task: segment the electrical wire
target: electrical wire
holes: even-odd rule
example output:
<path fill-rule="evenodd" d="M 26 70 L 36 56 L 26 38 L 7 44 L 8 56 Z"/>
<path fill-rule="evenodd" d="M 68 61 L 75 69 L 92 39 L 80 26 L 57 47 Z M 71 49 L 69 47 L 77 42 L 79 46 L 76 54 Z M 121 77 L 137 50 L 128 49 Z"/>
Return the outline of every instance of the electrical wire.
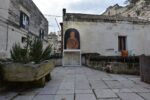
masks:
<path fill-rule="evenodd" d="M 63 17 L 61 16 L 55 15 L 45 14 L 44 15 L 44 16 L 53 17 Z"/>

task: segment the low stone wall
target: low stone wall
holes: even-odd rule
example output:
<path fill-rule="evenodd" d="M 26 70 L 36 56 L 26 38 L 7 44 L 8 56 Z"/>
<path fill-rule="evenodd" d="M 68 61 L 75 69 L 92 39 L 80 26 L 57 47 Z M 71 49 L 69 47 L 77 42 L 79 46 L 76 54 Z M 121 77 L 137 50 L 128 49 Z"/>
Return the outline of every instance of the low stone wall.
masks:
<path fill-rule="evenodd" d="M 29 82 L 33 81 L 38 80 L 50 73 L 53 70 L 54 66 L 54 62 L 50 60 L 46 60 L 48 61 L 44 61 L 39 64 L 27 63 L 29 64 L 13 63 L 11 62 L 3 63 L 1 67 L 2 71 L 2 74 L 5 81 L 16 82 Z"/>
<path fill-rule="evenodd" d="M 55 63 L 55 67 L 60 66 L 62 66 L 62 58 L 58 58 L 60 59 L 53 59 L 54 63 Z"/>
<path fill-rule="evenodd" d="M 150 83 L 150 56 L 148 56 L 142 55 L 140 58 L 140 69 L 141 79 L 143 82 Z"/>
<path fill-rule="evenodd" d="M 0 50 L 0 59 L 4 59 L 7 58 L 6 52 L 1 52 Z"/>
<path fill-rule="evenodd" d="M 121 59 L 123 58 L 117 57 L 102 57 L 104 56 L 98 57 L 101 59 L 98 59 L 97 55 L 94 59 L 94 57 L 82 57 L 82 64 L 88 67 L 93 68 L 95 69 L 104 71 L 117 74 L 126 74 L 135 75 L 139 75 L 140 73 L 138 58 L 136 58 L 135 63 L 133 59 L 131 61 L 131 58 Z"/>
<path fill-rule="evenodd" d="M 1 66 L 2 66 L 0 62 L 0 88 L 2 84 L 2 71 Z"/>
<path fill-rule="evenodd" d="M 55 65 L 55 67 L 60 66 L 62 66 L 62 54 L 58 53 L 57 53 L 53 55 L 51 55 L 50 59 L 53 60 L 53 61 Z"/>

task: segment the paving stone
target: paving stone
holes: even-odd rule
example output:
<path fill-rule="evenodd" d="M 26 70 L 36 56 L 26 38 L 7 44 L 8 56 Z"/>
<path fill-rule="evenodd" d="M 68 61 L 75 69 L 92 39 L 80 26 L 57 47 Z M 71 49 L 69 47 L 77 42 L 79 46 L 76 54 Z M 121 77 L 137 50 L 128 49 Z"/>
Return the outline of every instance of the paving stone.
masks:
<path fill-rule="evenodd" d="M 129 89 L 133 92 L 140 93 L 144 93 L 142 92 L 146 93 L 150 93 L 150 90 L 145 88 L 139 87 L 135 88 L 131 88 Z"/>
<path fill-rule="evenodd" d="M 120 89 L 113 89 L 111 90 L 115 93 L 119 93 L 120 91 Z"/>
<path fill-rule="evenodd" d="M 133 77 L 131 78 L 127 78 L 130 80 L 136 83 L 137 83 L 142 80 L 138 77 L 134 78 Z"/>
<path fill-rule="evenodd" d="M 33 100 L 54 100 L 54 97 L 56 96 L 52 95 L 38 95 L 34 97 Z"/>
<path fill-rule="evenodd" d="M 131 88 L 135 86 L 136 85 L 133 81 L 127 80 L 120 80 L 122 81 L 118 81 L 123 85 L 124 88 Z"/>
<path fill-rule="evenodd" d="M 120 75 L 113 74 L 109 75 L 116 80 L 121 81 L 123 81 L 128 80 L 128 79 Z"/>
<path fill-rule="evenodd" d="M 121 92 L 122 93 L 131 93 L 133 92 L 129 89 L 125 88 L 123 89 L 112 89 L 113 92 L 117 93 Z"/>
<path fill-rule="evenodd" d="M 75 93 L 78 94 L 92 94 L 94 92 L 91 90 L 75 90 Z"/>
<path fill-rule="evenodd" d="M 150 93 L 140 93 L 138 94 L 144 98 L 144 99 L 149 100 L 150 100 Z"/>
<path fill-rule="evenodd" d="M 34 96 L 35 95 L 25 95 L 23 96 L 18 96 L 12 100 L 33 100 Z"/>
<path fill-rule="evenodd" d="M 42 88 L 38 88 L 34 89 L 31 89 L 20 92 L 19 91 L 19 95 L 35 95 L 39 93 L 40 91 L 41 93 Z"/>
<path fill-rule="evenodd" d="M 51 81 L 47 84 L 46 85 L 44 88 L 58 88 L 60 85 L 62 81 L 58 80 L 56 81 L 52 81 L 51 83 Z"/>
<path fill-rule="evenodd" d="M 101 99 L 112 98 L 117 98 L 117 96 L 112 90 L 108 89 L 98 89 L 100 90 L 95 90 L 95 91 L 97 98 Z"/>
<path fill-rule="evenodd" d="M 101 80 L 94 80 L 96 81 L 91 81 L 90 83 L 92 87 L 92 89 L 105 89 L 109 87 Z"/>
<path fill-rule="evenodd" d="M 59 90 L 57 91 L 57 95 L 60 94 L 67 94 L 65 95 L 70 94 L 74 94 L 74 90 Z"/>
<path fill-rule="evenodd" d="M 74 82 L 64 82 L 60 85 L 59 89 L 74 89 Z"/>
<path fill-rule="evenodd" d="M 116 79 L 109 77 L 107 78 L 102 78 L 102 80 L 107 81 L 116 81 Z"/>
<path fill-rule="evenodd" d="M 41 95 L 53 95 L 57 93 L 57 88 L 49 88 L 47 89 L 43 89 L 38 93 Z"/>
<path fill-rule="evenodd" d="M 78 90 L 86 90 L 90 89 L 89 83 L 84 81 L 77 81 L 79 82 L 75 83 L 75 89 Z"/>
<path fill-rule="evenodd" d="M 124 88 L 122 84 L 118 81 L 105 81 L 105 82 L 109 87 L 113 89 L 118 88 L 116 89 L 123 88 Z"/>
<path fill-rule="evenodd" d="M 75 98 L 77 98 L 74 100 L 96 100 L 96 96 L 95 98 L 94 94 L 77 94 Z"/>
<path fill-rule="evenodd" d="M 55 95 L 55 96 L 54 100 L 74 100 L 74 95 Z M 41 100 L 42 100 L 42 99 L 41 98 Z M 51 100 L 51 99 L 50 98 L 50 100 Z"/>
<path fill-rule="evenodd" d="M 145 83 L 140 81 L 136 82 L 136 84 L 137 84 L 144 88 L 149 88 L 150 90 L 150 84 Z"/>
<path fill-rule="evenodd" d="M 97 99 L 100 100 L 121 100 L 119 98 L 115 98 L 117 99 L 114 98 L 112 99 Z"/>
<path fill-rule="evenodd" d="M 37 100 L 74 100 L 74 92 L 75 94 L 76 100 L 126 100 L 150 100 L 150 85 L 145 83 L 141 82 L 139 76 L 122 75 L 108 74 L 104 72 L 99 71 L 90 69 L 85 67 L 56 67 L 51 74 L 52 76 L 52 80 L 46 84 L 44 88 L 40 88 L 28 90 L 18 93 L 21 94 L 16 97 L 17 93 L 10 93 L 0 94 L 0 100 L 11 100 L 15 96 L 14 100 L 32 100 L 30 99 Z M 96 97 L 95 96 L 93 92 L 93 89 L 96 95 Z M 98 99 L 96 99 L 97 96 Z"/>
<path fill-rule="evenodd" d="M 76 77 L 76 81 L 80 81 L 87 80 L 87 77 L 83 74 L 77 74 Z"/>
<path fill-rule="evenodd" d="M 144 100 L 144 99 L 135 93 L 118 93 L 118 96 L 123 100 Z"/>

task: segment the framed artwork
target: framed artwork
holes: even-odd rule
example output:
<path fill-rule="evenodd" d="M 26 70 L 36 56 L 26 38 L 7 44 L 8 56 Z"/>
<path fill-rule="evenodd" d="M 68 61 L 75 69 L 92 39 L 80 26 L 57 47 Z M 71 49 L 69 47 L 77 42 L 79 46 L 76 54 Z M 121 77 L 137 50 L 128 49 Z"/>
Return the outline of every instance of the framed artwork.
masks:
<path fill-rule="evenodd" d="M 64 49 L 80 49 L 80 37 L 79 33 L 76 29 L 70 28 L 72 29 L 68 29 L 65 33 L 64 40 Z"/>

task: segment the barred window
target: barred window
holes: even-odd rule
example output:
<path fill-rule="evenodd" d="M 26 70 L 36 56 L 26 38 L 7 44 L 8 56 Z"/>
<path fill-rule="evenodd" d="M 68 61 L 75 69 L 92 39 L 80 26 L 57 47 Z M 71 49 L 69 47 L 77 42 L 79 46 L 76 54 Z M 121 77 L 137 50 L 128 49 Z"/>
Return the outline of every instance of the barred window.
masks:
<path fill-rule="evenodd" d="M 21 11 L 20 14 L 20 27 L 24 28 L 24 29 L 28 30 L 29 26 L 29 18 L 25 13 Z"/>

